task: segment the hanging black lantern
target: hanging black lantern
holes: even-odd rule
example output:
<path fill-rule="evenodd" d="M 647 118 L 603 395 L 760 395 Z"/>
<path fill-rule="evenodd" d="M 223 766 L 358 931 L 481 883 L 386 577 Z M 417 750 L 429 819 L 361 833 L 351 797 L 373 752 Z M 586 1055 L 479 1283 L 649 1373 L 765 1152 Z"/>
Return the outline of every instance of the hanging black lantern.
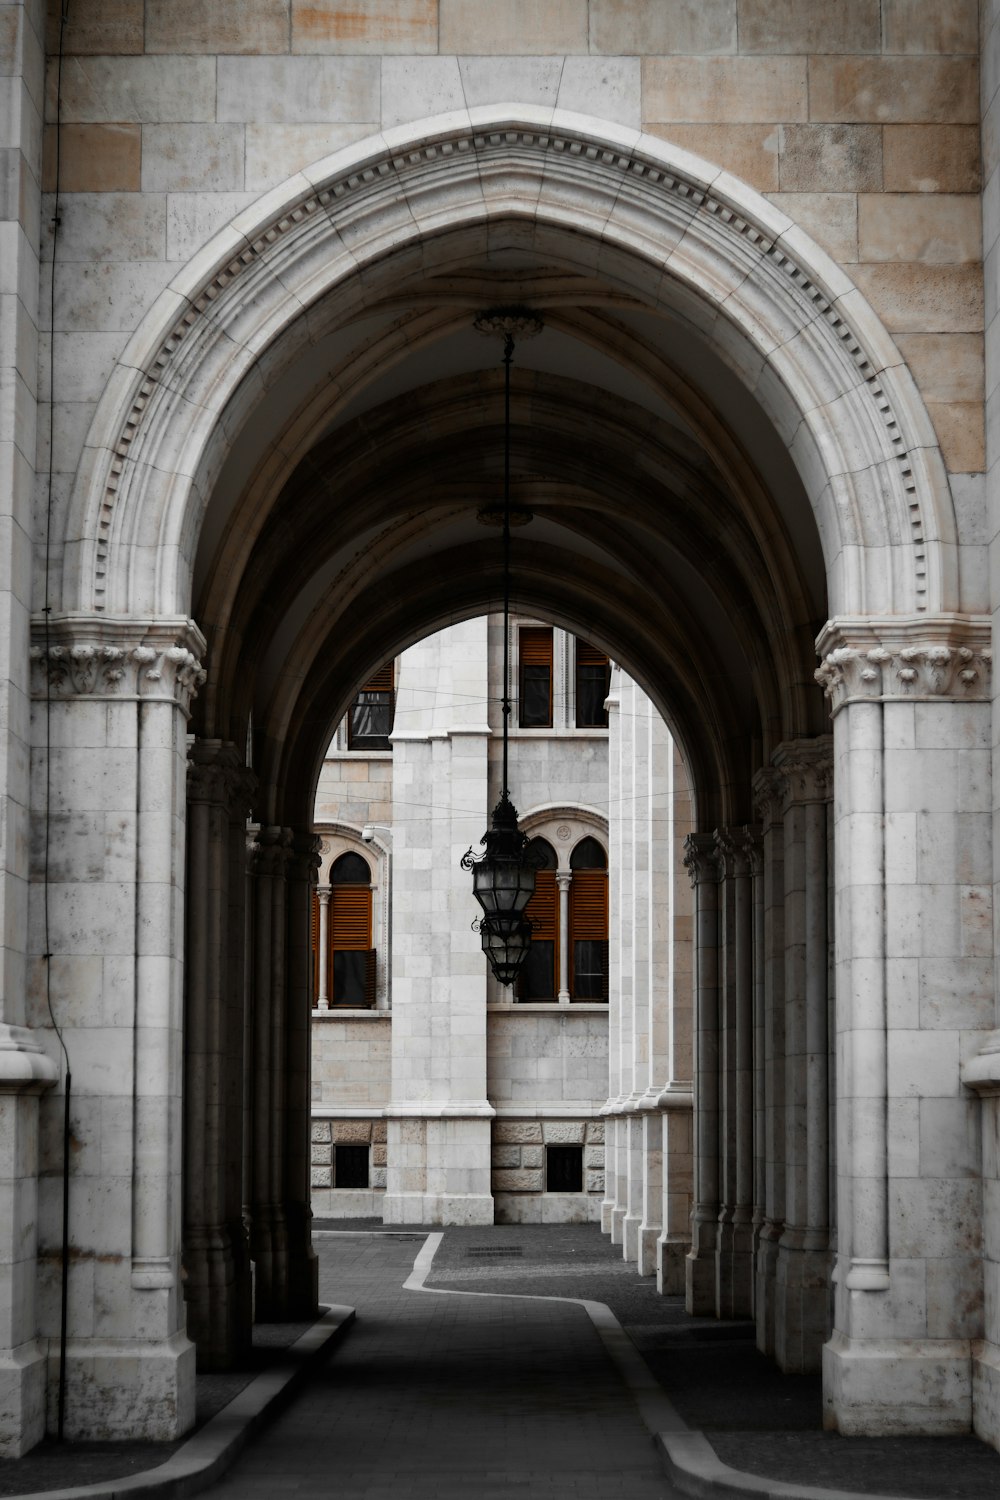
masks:
<path fill-rule="evenodd" d="M 481 332 L 503 335 L 505 372 L 503 530 L 504 560 L 503 660 L 503 750 L 501 794 L 491 816 L 491 825 L 483 837 L 484 853 L 476 855 L 470 847 L 460 864 L 473 873 L 473 892 L 484 912 L 478 923 L 482 946 L 495 977 L 505 986 L 512 985 L 530 947 L 532 927 L 524 911 L 534 892 L 537 860 L 528 849 L 528 837 L 518 828 L 518 817 L 508 791 L 508 735 L 511 706 L 509 692 L 510 494 L 510 372 L 515 336 L 529 337 L 541 331 L 541 320 L 527 308 L 501 308 L 481 314 L 474 325 Z"/>

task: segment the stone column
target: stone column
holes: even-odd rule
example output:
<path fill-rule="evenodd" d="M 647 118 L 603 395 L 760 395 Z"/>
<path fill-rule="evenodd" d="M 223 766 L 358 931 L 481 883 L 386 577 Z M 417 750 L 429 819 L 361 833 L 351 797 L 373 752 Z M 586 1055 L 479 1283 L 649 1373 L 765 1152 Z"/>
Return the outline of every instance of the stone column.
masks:
<path fill-rule="evenodd" d="M 274 1321 L 284 1318 L 288 1302 L 288 1236 L 283 1199 L 286 1115 L 286 954 L 286 876 L 293 836 L 290 830 L 275 826 L 265 826 L 259 829 L 251 861 L 252 885 L 253 1055 L 253 1143 L 250 1204 L 250 1241 L 254 1270 L 255 1320 Z"/>
<path fill-rule="evenodd" d="M 180 1271 L 182 1207 L 183 923 L 187 718 L 193 693 L 204 677 L 197 656 L 204 643 L 190 622 L 52 617 L 36 638 L 35 807 L 43 810 L 50 790 L 48 903 L 52 1009 L 62 1029 L 73 1075 L 72 1132 L 76 1143 L 70 1185 L 70 1275 L 66 1401 L 66 1435 L 171 1439 L 194 1421 L 194 1347 L 187 1338 Z M 47 1135 L 57 1153 L 42 1163 L 43 1237 L 47 1252 L 45 1335 L 58 1340 L 62 1100 L 52 1099 Z"/>
<path fill-rule="evenodd" d="M 608 845 L 609 851 L 609 985 L 608 1046 L 609 1067 L 608 1098 L 602 1112 L 605 1119 L 605 1194 L 601 1207 L 601 1229 L 614 1240 L 614 1218 L 618 1188 L 617 1154 L 619 1122 L 617 1112 L 622 1096 L 621 1047 L 621 971 L 620 948 L 621 906 L 620 881 L 622 839 L 620 819 L 620 785 L 621 669 L 613 665 L 607 706 L 609 723 L 608 743 L 609 807 Z"/>
<path fill-rule="evenodd" d="M 572 875 L 571 871 L 558 871 L 555 877 L 559 895 L 559 969 L 560 981 L 558 995 L 558 1004 L 569 1004 L 571 1000 L 569 988 L 569 924 L 569 897 Z"/>
<path fill-rule="evenodd" d="M 285 1144 L 281 1196 L 287 1239 L 288 1291 L 285 1317 L 302 1320 L 315 1314 L 318 1304 L 318 1261 L 311 1240 L 311 1023 L 313 978 L 309 939 L 313 892 L 320 860 L 318 837 L 308 830 L 294 831 L 286 877 L 286 1025 Z"/>
<path fill-rule="evenodd" d="M 485 692 L 481 666 L 487 658 L 488 620 L 481 618 L 459 624 L 408 649 L 400 659 L 397 694 L 397 730 L 393 736 L 393 851 L 391 1095 L 388 1110 L 388 1175 L 383 1214 L 387 1223 L 492 1224 L 491 1123 L 494 1113 L 487 1097 L 486 1028 L 487 962 L 472 924 L 478 913 L 470 875 L 459 863 L 467 848 L 479 845 L 499 789 L 495 777 L 490 787 L 490 725 L 484 722 L 483 700 L 500 697 L 495 687 Z M 517 803 L 516 754 L 511 760 L 513 799 Z M 427 682 L 435 682 L 440 694 L 427 695 Z"/>
<path fill-rule="evenodd" d="M 0 241 L 3 251 L 0 279 L 0 518 L 0 1142 L 0 1177 L 10 1186 L 6 1213 L 0 1214 L 0 1457 L 18 1457 L 42 1438 L 45 1426 L 45 1351 L 38 1337 L 36 1310 L 37 1165 L 39 1093 L 57 1079 L 56 1048 L 46 1055 L 27 1024 L 29 835 L 29 624 L 32 587 L 31 539 L 36 453 L 39 258 L 41 189 L 39 157 L 45 83 L 45 18 L 37 5 L 14 1 L 5 7 L 4 107 L 0 115 L 0 158 L 4 163 L 5 190 L 0 196 Z M 35 1024 L 45 1025 L 45 1004 L 33 1006 Z"/>
<path fill-rule="evenodd" d="M 800 1372 L 820 1369 L 822 1345 L 827 1334 L 829 1273 L 828 1126 L 827 1063 L 828 1059 L 827 814 L 831 777 L 830 742 L 826 737 L 816 741 L 795 741 L 778 748 L 772 760 L 784 780 L 783 831 L 785 971 L 785 1225 L 779 1242 L 776 1272 L 775 1356 L 782 1370 Z"/>
<path fill-rule="evenodd" d="M 241 1206 L 239 1164 L 242 1148 L 242 1015 L 234 1014 L 233 993 L 237 986 L 242 999 L 242 921 L 238 948 L 229 929 L 236 909 L 230 884 L 240 867 L 234 867 L 233 848 L 242 844 L 251 778 L 235 745 L 217 740 L 198 740 L 188 752 L 188 871 L 186 915 L 184 1266 L 188 1332 L 197 1344 L 199 1369 L 230 1369 L 249 1347 L 251 1323 L 249 1257 Z"/>
<path fill-rule="evenodd" d="M 716 1315 L 727 1318 L 749 1316 L 752 1309 L 753 1092 L 752 1087 L 753 967 L 752 941 L 753 923 L 750 857 L 751 832 L 743 827 L 716 831 L 716 841 L 721 866 L 719 955 L 720 959 L 720 1204 L 716 1264 Z"/>
<path fill-rule="evenodd" d="M 982 1187 L 978 1143 L 968 1127 L 977 1102 L 962 1088 L 962 1056 L 971 1054 L 969 1031 L 994 1027 L 990 798 L 989 628 L 975 618 L 891 618 L 828 623 L 818 645 L 824 660 L 819 674 L 833 709 L 836 905 L 838 1242 L 834 1331 L 823 1352 L 826 1422 L 846 1434 L 967 1431 L 973 1419 L 973 1379 L 980 1390 L 990 1362 L 983 1335 Z"/>
<path fill-rule="evenodd" d="M 657 1247 L 657 1286 L 662 1294 L 683 1294 L 685 1289 L 685 1259 L 691 1247 L 691 1211 L 693 1188 L 692 1012 L 693 1008 L 692 891 L 683 868 L 685 841 L 691 830 L 691 802 L 686 769 L 676 746 L 667 735 L 666 751 L 655 758 L 654 787 L 664 789 L 654 800 L 654 818 L 660 816 L 668 847 L 654 860 L 654 869 L 666 868 L 669 885 L 669 900 L 655 899 L 654 907 L 657 931 L 655 951 L 663 950 L 658 962 L 667 968 L 666 992 L 661 1003 L 654 1007 L 654 1036 L 658 1029 L 658 1014 L 666 1014 L 664 1085 L 656 1102 L 661 1113 L 662 1143 L 662 1228 Z M 666 904 L 670 921 L 660 927 Z"/>
<path fill-rule="evenodd" d="M 319 919 L 318 946 L 318 979 L 316 1008 L 324 1011 L 329 1010 L 328 977 L 329 967 L 329 907 L 332 889 L 328 885 L 318 887 Z"/>
<path fill-rule="evenodd" d="M 641 1216 L 641 1129 L 632 1112 L 640 1095 L 636 1085 L 635 1010 L 635 849 L 634 841 L 635 705 L 636 683 L 624 673 L 619 684 L 620 711 L 619 715 L 618 798 L 616 817 L 620 831 L 618 896 L 619 902 L 616 936 L 619 956 L 619 1016 L 620 1092 L 616 1132 L 616 1198 L 612 1222 L 612 1242 L 622 1245 L 623 1257 L 634 1260 L 636 1239 Z M 613 812 L 609 801 L 609 820 Z"/>
<path fill-rule="evenodd" d="M 690 1314 L 714 1314 L 716 1310 L 716 1269 L 720 1184 L 719 1143 L 719 864 L 714 835 L 693 833 L 687 837 L 685 861 L 695 893 L 694 1006 L 694 1071 L 695 1093 L 694 1128 L 694 1203 L 692 1217 L 692 1245 L 686 1261 L 685 1306 Z"/>
<path fill-rule="evenodd" d="M 760 1133 L 763 1178 L 762 1211 L 757 1237 L 755 1265 L 755 1313 L 758 1349 L 771 1356 L 774 1352 L 775 1290 L 778 1244 L 784 1228 L 785 1179 L 784 952 L 784 842 L 782 815 L 784 780 L 776 770 L 766 767 L 754 780 L 755 803 L 762 826 L 760 873 L 755 878 L 755 913 L 759 895 L 763 931 L 755 974 L 755 985 L 762 985 L 762 1043 L 755 1063 L 764 1121 Z"/>

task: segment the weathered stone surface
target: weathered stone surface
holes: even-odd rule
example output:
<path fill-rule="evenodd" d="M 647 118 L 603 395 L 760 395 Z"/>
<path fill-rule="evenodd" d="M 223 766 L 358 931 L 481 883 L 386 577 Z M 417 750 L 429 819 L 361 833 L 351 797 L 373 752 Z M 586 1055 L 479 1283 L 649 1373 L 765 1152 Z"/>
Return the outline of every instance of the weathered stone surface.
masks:
<path fill-rule="evenodd" d="M 599 1194 L 605 1192 L 605 1175 L 603 1172 L 591 1171 L 586 1172 L 586 1190 L 588 1193 Z"/>
<path fill-rule="evenodd" d="M 739 0 L 739 46 L 742 53 L 800 53 L 804 54 L 875 53 L 881 51 L 881 17 L 879 0 L 848 0 L 829 6 L 805 4 L 800 0 Z"/>
<path fill-rule="evenodd" d="M 332 1140 L 336 1143 L 364 1143 L 370 1141 L 372 1128 L 370 1121 L 353 1119 L 335 1120 L 331 1121 L 332 1133 Z"/>
<path fill-rule="evenodd" d="M 887 261 L 950 264 L 980 261 L 982 251 L 982 226 L 979 198 L 971 194 L 896 194 L 862 194 L 858 201 L 859 260 L 867 262 Z"/>
<path fill-rule="evenodd" d="M 981 151 L 979 130 L 973 125 L 926 124 L 922 125 L 886 125 L 883 129 L 883 186 L 886 192 L 935 192 L 956 193 L 979 192 L 981 180 Z"/>
<path fill-rule="evenodd" d="M 492 1173 L 492 1181 L 494 1192 L 542 1192 L 544 1185 L 544 1174 L 537 1170 L 511 1170 L 497 1170 Z"/>
<path fill-rule="evenodd" d="M 587 53 L 589 44 L 587 0 L 552 0 L 541 9 L 526 0 L 494 0 L 486 9 L 476 0 L 439 0 L 438 46 L 441 53 L 510 55 L 524 53 L 547 54 Z"/>
<path fill-rule="evenodd" d="M 645 119 L 643 128 L 651 134 L 659 135 L 694 153 L 722 166 L 762 192 L 776 190 L 779 185 L 778 152 L 781 133 L 773 125 L 732 124 L 728 125 L 662 123 Z"/>
<path fill-rule="evenodd" d="M 603 1146 L 590 1146 L 588 1145 L 585 1150 L 584 1159 L 585 1166 L 589 1168 L 598 1168 L 603 1170 L 605 1163 L 605 1155 Z"/>
<path fill-rule="evenodd" d="M 332 1171 L 330 1167 L 321 1167 L 313 1166 L 311 1169 L 311 1186 L 314 1188 L 330 1188 L 332 1185 Z"/>
<path fill-rule="evenodd" d="M 526 1145 L 521 1148 L 521 1165 L 526 1168 L 539 1168 L 544 1166 L 544 1147 Z"/>
<path fill-rule="evenodd" d="M 821 124 L 783 125 L 779 130 L 779 187 L 782 192 L 867 192 L 882 186 L 882 130 L 874 125 Z"/>
<path fill-rule="evenodd" d="M 699 121 L 707 123 L 797 121 L 809 118 L 805 57 L 721 57 L 717 58 L 645 58 L 642 67 L 642 118 L 654 121 Z"/>
<path fill-rule="evenodd" d="M 238 10 L 226 5 L 205 6 L 201 0 L 145 0 L 145 50 L 150 53 L 193 54 L 201 53 L 244 54 L 288 52 L 290 0 L 241 0 Z"/>
<path fill-rule="evenodd" d="M 983 326 L 983 293 L 981 273 L 978 267 L 883 263 L 857 266 L 854 275 L 859 285 L 892 332 L 980 332 Z"/>
<path fill-rule="evenodd" d="M 387 1163 L 387 1146 L 384 1144 L 373 1144 L 371 1150 L 371 1162 L 373 1167 L 384 1167 Z"/>
<path fill-rule="evenodd" d="M 542 1142 L 542 1127 L 540 1122 L 533 1121 L 500 1120 L 494 1123 L 493 1136 L 495 1142 L 513 1144 Z"/>
<path fill-rule="evenodd" d="M 329 1143 L 332 1139 L 330 1122 L 327 1120 L 318 1120 L 314 1119 L 311 1126 L 311 1136 L 312 1142 L 317 1144 L 324 1143 Z"/>
<path fill-rule="evenodd" d="M 141 126 L 135 123 L 63 125 L 61 133 L 60 169 L 61 190 L 65 192 L 138 192 L 141 185 Z M 44 186 L 46 191 L 53 191 L 55 186 L 55 125 L 46 126 L 44 146 Z"/>
<path fill-rule="evenodd" d="M 978 10 L 977 0 L 944 0 L 928 6 L 921 0 L 881 0 L 884 47 L 887 53 L 921 54 L 976 53 L 979 41 Z"/>
<path fill-rule="evenodd" d="M 813 57 L 809 60 L 809 116 L 815 121 L 906 123 L 910 122 L 973 123 L 978 119 L 977 69 L 973 59 L 928 57 L 913 58 Z"/>
<path fill-rule="evenodd" d="M 311 1161 L 313 1165 L 319 1166 L 330 1165 L 331 1153 L 329 1144 L 313 1144 L 311 1148 Z"/>
<path fill-rule="evenodd" d="M 75 0 L 67 9 L 67 22 L 63 31 L 63 56 L 91 54 L 106 55 L 121 55 L 141 53 L 144 49 L 144 0 Z M 58 51 L 62 5 L 48 4 L 46 40 L 47 50 L 54 56 Z"/>
<path fill-rule="evenodd" d="M 586 1125 L 585 1138 L 588 1143 L 599 1143 L 603 1144 L 605 1139 L 605 1125 L 603 1120 L 598 1120 L 594 1121 L 588 1121 Z"/>
<path fill-rule="evenodd" d="M 611 54 L 656 55 L 731 53 L 737 50 L 737 0 L 658 0 L 654 5 L 645 0 L 590 0 L 590 47 L 592 51 Z"/>
<path fill-rule="evenodd" d="M 544 1120 L 543 1125 L 544 1140 L 546 1145 L 555 1144 L 583 1144 L 584 1134 L 585 1127 L 583 1122 Z"/>
<path fill-rule="evenodd" d="M 494 1169 L 503 1168 L 516 1168 L 521 1166 L 521 1147 L 514 1145 L 493 1145 L 491 1153 L 491 1161 Z"/>
<path fill-rule="evenodd" d="M 372 1168 L 370 1176 L 371 1187 L 374 1189 L 384 1190 L 387 1185 L 387 1169 L 383 1166 Z"/>
<path fill-rule="evenodd" d="M 339 0 L 291 0 L 291 51 L 296 52 L 313 52 L 329 54 L 373 52 L 381 54 L 404 53 L 408 54 L 433 53 L 438 50 L 438 0 L 353 0 L 349 8 Z"/>

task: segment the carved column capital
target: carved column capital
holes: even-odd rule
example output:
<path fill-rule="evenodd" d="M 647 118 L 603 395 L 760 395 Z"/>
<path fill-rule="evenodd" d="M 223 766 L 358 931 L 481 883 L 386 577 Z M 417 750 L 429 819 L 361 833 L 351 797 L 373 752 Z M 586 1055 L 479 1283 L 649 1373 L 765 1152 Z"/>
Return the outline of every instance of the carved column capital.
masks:
<path fill-rule="evenodd" d="M 319 836 L 309 832 L 291 830 L 291 840 L 288 870 L 291 877 L 314 884 L 316 880 L 316 873 L 322 864 L 322 841 Z"/>
<path fill-rule="evenodd" d="M 778 746 L 772 757 L 772 764 L 781 782 L 783 808 L 800 803 L 829 801 L 832 795 L 833 774 L 832 741 L 830 735 L 815 738 L 790 741 Z"/>
<path fill-rule="evenodd" d="M 251 873 L 265 877 L 278 877 L 285 874 L 292 855 L 293 830 L 276 825 L 265 825 L 258 829 L 252 842 L 248 841 Z"/>
<path fill-rule="evenodd" d="M 81 615 L 55 615 L 32 623 L 32 696 L 37 699 L 134 699 L 176 702 L 186 716 L 206 674 L 202 664 L 206 644 L 194 621 L 182 618 L 149 620 Z"/>
<path fill-rule="evenodd" d="M 754 775 L 752 786 L 754 807 L 765 834 L 776 824 L 781 822 L 784 800 L 785 784 L 783 775 L 773 766 L 763 768 Z"/>
<path fill-rule="evenodd" d="M 719 857 L 714 834 L 692 833 L 685 838 L 684 864 L 688 872 L 692 888 L 704 882 L 718 882 L 721 873 Z"/>
<path fill-rule="evenodd" d="M 246 813 L 250 806 L 257 782 L 253 773 L 244 763 L 241 754 L 232 742 L 213 739 L 197 739 L 189 746 L 188 754 L 187 795 L 190 802 L 210 803 L 224 807 L 231 814 Z"/>
<path fill-rule="evenodd" d="M 834 716 L 845 704 L 855 701 L 986 701 L 990 698 L 992 661 L 990 623 L 986 616 L 944 615 L 830 620 L 816 641 L 821 664 L 814 675 L 829 698 Z"/>
<path fill-rule="evenodd" d="M 753 873 L 755 852 L 759 844 L 759 828 L 735 825 L 715 830 L 714 837 L 721 872 L 724 877 L 745 877 Z"/>

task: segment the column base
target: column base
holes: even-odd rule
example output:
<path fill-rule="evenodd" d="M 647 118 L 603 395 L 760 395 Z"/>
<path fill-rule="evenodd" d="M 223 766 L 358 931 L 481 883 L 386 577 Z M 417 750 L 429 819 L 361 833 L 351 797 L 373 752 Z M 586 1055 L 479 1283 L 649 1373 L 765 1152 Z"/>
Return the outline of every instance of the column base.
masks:
<path fill-rule="evenodd" d="M 624 1207 L 615 1206 L 612 1211 L 611 1218 L 611 1240 L 613 1244 L 623 1244 L 623 1227 L 627 1212 Z"/>
<path fill-rule="evenodd" d="M 656 1266 L 657 1290 L 662 1295 L 684 1295 L 686 1288 L 686 1258 L 691 1248 L 689 1241 L 674 1239 L 663 1236 L 656 1243 Z"/>
<path fill-rule="evenodd" d="M 289 1264 L 288 1234 L 283 1210 L 280 1205 L 258 1204 L 252 1207 L 250 1238 L 251 1255 L 254 1265 L 254 1320 L 260 1322 L 284 1321 L 287 1317 Z"/>
<path fill-rule="evenodd" d="M 836 1331 L 823 1349 L 824 1428 L 849 1436 L 948 1435 L 969 1432 L 972 1426 L 972 1366 L 969 1340 L 872 1339 L 855 1341 Z"/>
<path fill-rule="evenodd" d="M 973 1344 L 972 1377 L 972 1400 L 973 1430 L 979 1438 L 995 1448 L 1000 1449 L 1000 1346 L 987 1340 Z"/>
<path fill-rule="evenodd" d="M 626 1214 L 622 1223 L 622 1239 L 623 1257 L 626 1261 L 638 1262 L 639 1254 L 639 1240 L 641 1225 L 640 1215 Z"/>
<path fill-rule="evenodd" d="M 685 1262 L 685 1310 L 690 1316 L 714 1316 L 716 1312 L 716 1263 L 714 1250 L 708 1253 L 693 1249 L 687 1256 Z"/>
<path fill-rule="evenodd" d="M 608 1235 L 612 1234 L 612 1224 L 614 1209 L 614 1200 L 604 1199 L 601 1204 L 601 1230 L 603 1234 Z"/>
<path fill-rule="evenodd" d="M 412 1224 L 445 1226 L 490 1225 L 494 1224 L 494 1201 L 492 1195 L 467 1195 L 420 1193 L 387 1193 L 383 1201 L 383 1223 L 388 1224 Z"/>
<path fill-rule="evenodd" d="M 38 1342 L 33 1340 L 0 1354 L 0 1459 L 15 1459 L 24 1455 L 46 1435 L 46 1355 Z"/>
<path fill-rule="evenodd" d="M 249 1255 L 244 1226 L 240 1223 L 192 1229 L 185 1232 L 183 1258 L 185 1272 L 184 1291 L 187 1314 L 187 1333 L 196 1345 L 198 1370 L 219 1371 L 233 1368 L 245 1357 L 250 1347 L 253 1316 Z"/>
<path fill-rule="evenodd" d="M 716 1315 L 720 1318 L 746 1318 L 752 1315 L 752 1288 L 753 1274 L 752 1223 L 721 1220 L 719 1226 L 719 1233 L 716 1254 Z"/>
<path fill-rule="evenodd" d="M 830 1331 L 830 1251 L 799 1249 L 778 1243 L 773 1292 L 774 1320 L 772 1354 L 783 1373 L 816 1373 L 822 1368 L 822 1350 Z"/>
<path fill-rule="evenodd" d="M 195 1346 L 180 1332 L 158 1343 L 122 1340 L 70 1340 L 67 1346 L 64 1435 L 73 1441 L 172 1441 L 190 1429 L 195 1421 Z M 50 1358 L 48 1376 L 48 1431 L 56 1431 L 59 1363 L 57 1350 Z"/>
<path fill-rule="evenodd" d="M 776 1227 L 765 1224 L 759 1236 L 755 1264 L 755 1292 L 754 1301 L 757 1349 L 772 1358 L 775 1350 L 776 1286 L 778 1248 Z"/>
<path fill-rule="evenodd" d="M 640 1225 L 638 1237 L 638 1251 L 637 1255 L 638 1269 L 640 1276 L 653 1276 L 657 1274 L 658 1262 L 658 1246 L 660 1231 L 660 1226 L 650 1226 Z"/>

